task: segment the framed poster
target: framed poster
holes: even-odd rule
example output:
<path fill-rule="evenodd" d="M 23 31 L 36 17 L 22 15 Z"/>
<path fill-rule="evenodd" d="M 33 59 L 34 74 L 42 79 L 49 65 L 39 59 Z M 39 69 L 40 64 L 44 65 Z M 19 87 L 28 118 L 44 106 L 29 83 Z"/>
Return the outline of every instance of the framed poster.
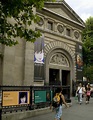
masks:
<path fill-rule="evenodd" d="M 24 104 L 29 104 L 30 102 L 30 92 L 28 91 L 3 91 L 2 100 L 2 106 L 10 106 Z"/>

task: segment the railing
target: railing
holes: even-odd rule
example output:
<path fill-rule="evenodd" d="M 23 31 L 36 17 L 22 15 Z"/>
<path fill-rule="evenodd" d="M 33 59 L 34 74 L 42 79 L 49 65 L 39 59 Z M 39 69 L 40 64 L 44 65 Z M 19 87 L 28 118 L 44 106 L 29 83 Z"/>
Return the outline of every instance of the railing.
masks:
<path fill-rule="evenodd" d="M 49 106 L 52 100 L 54 94 L 57 87 L 60 87 L 58 86 L 1 86 L 0 89 L 0 96 L 1 100 L 0 105 L 0 115 L 2 114 L 6 114 L 8 112 L 12 113 L 13 112 L 24 111 L 37 109 L 47 107 Z M 70 86 L 62 86 L 63 90 L 64 91 L 62 91 L 64 95 L 67 102 L 71 102 L 70 97 Z M 26 95 L 25 96 L 25 98 L 20 98 L 24 96 L 22 94 Z M 21 103 L 21 102 L 25 101 L 25 103 Z"/>

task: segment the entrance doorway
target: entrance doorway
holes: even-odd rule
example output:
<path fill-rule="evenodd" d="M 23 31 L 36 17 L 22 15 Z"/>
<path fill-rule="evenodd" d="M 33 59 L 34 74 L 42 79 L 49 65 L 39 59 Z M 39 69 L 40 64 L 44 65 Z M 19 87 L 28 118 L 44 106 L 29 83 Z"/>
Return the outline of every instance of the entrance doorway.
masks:
<path fill-rule="evenodd" d="M 59 69 L 51 69 L 50 67 L 49 72 L 49 85 L 60 85 L 59 74 Z"/>
<path fill-rule="evenodd" d="M 70 71 L 64 70 L 62 70 L 62 84 L 63 86 L 70 85 Z"/>
<path fill-rule="evenodd" d="M 70 71 L 66 70 L 62 70 L 61 73 L 61 80 L 63 81 L 60 81 L 60 69 L 54 69 L 50 68 L 49 71 L 49 85 L 60 85 L 65 86 L 70 85 Z"/>

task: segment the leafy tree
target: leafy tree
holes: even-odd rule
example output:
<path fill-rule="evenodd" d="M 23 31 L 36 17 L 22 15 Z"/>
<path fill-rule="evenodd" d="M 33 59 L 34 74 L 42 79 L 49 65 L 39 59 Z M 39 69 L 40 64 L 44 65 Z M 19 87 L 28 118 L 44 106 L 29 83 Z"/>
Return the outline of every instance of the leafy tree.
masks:
<path fill-rule="evenodd" d="M 90 17 L 86 20 L 85 25 L 85 29 L 83 31 L 83 40 L 84 42 L 87 36 L 92 38 L 93 41 L 93 17 Z"/>
<path fill-rule="evenodd" d="M 92 56 L 93 52 L 93 43 L 92 38 L 87 36 L 86 39 L 87 40 L 83 42 L 83 56 L 84 64 L 87 66 L 93 65 L 93 54 Z"/>
<path fill-rule="evenodd" d="M 93 83 L 93 66 L 84 66 L 84 76 L 90 80 L 90 83 L 92 81 Z"/>
<path fill-rule="evenodd" d="M 83 53 L 84 57 L 83 61 L 84 59 L 84 64 L 89 65 L 87 66 L 92 65 L 93 65 L 93 55 L 92 57 L 93 51 L 93 17 L 90 17 L 86 20 L 85 25 L 85 29 L 83 31 Z"/>
<path fill-rule="evenodd" d="M 0 0 L 0 29 L 1 27 L 0 32 L 0 43 L 8 46 L 16 45 L 18 42 L 18 41 L 14 39 L 17 37 L 23 38 L 27 41 L 34 42 L 37 37 L 40 37 L 40 32 L 38 31 L 34 31 L 28 27 L 26 26 L 30 26 L 32 23 L 32 21 L 37 22 L 38 18 L 38 16 L 33 13 L 33 8 L 36 7 L 37 9 L 41 9 L 46 1 L 51 1 L 49 0 Z M 9 19 L 13 19 L 15 21 L 12 25 L 9 21 Z M 51 0 L 53 1 L 55 0 Z"/>
<path fill-rule="evenodd" d="M 91 79 L 89 80 L 93 79 L 93 69 L 92 71 L 93 65 L 93 17 L 90 17 L 86 20 L 85 25 L 85 29 L 84 29 L 82 34 L 83 36 L 83 54 L 84 68 L 84 76 L 88 77 L 89 78 Z"/>

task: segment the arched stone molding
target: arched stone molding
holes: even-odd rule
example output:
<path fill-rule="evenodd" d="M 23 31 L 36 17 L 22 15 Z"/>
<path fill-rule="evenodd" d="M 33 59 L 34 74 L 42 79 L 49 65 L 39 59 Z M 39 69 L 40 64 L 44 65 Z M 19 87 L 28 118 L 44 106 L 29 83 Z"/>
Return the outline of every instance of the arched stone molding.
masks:
<path fill-rule="evenodd" d="M 47 53 L 50 53 L 48 52 L 55 48 L 61 48 L 68 52 L 71 56 L 74 62 L 75 60 L 75 54 L 70 47 L 66 44 L 62 42 L 56 41 L 58 42 L 52 42 L 46 45 L 44 49 L 44 55 L 46 58 Z"/>
<path fill-rule="evenodd" d="M 45 72 L 46 80 L 45 82 L 48 83 L 49 81 L 49 71 L 50 63 L 51 55 L 55 54 L 57 52 L 61 52 L 59 53 L 65 54 L 68 59 L 70 63 L 70 65 L 69 69 L 71 73 L 70 74 L 70 78 L 71 92 L 72 90 L 72 80 L 76 78 L 76 72 L 75 57 L 75 51 L 72 50 L 71 47 L 70 47 L 65 43 L 57 41 L 58 42 L 52 42 L 46 45 L 44 49 L 45 62 L 46 66 L 45 69 L 46 67 L 46 72 L 45 70 L 46 74 Z"/>

